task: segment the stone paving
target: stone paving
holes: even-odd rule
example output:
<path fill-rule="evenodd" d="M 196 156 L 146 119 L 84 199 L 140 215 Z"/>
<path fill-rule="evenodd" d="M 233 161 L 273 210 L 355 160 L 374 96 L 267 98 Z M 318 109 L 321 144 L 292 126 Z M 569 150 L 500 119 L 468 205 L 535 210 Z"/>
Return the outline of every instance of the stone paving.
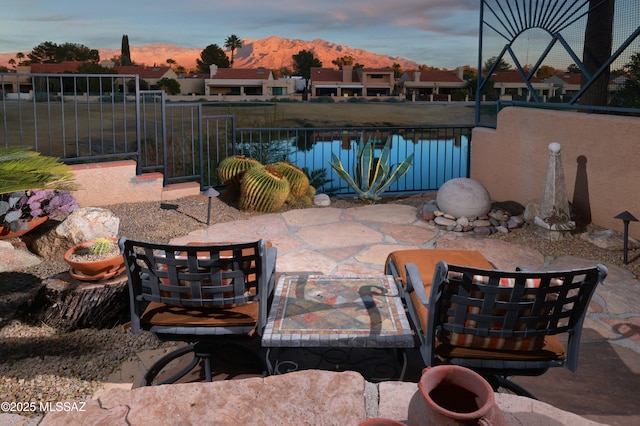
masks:
<path fill-rule="evenodd" d="M 221 223 L 183 237 L 173 239 L 172 243 L 185 243 L 191 241 L 234 241 L 259 238 L 267 239 L 278 248 L 277 269 L 282 273 L 361 274 L 381 274 L 387 254 L 396 250 L 422 248 L 478 250 L 500 269 L 513 269 L 518 266 L 526 266 L 533 269 L 560 269 L 593 265 L 593 261 L 569 256 L 547 259 L 535 249 L 502 241 L 440 231 L 418 218 L 417 209 L 411 206 L 386 204 L 341 209 L 330 207 L 287 211 L 280 214 L 269 214 L 230 223 Z M 579 367 L 576 374 L 562 368 L 552 369 L 541 377 L 517 379 L 542 401 L 593 420 L 609 424 L 640 424 L 640 406 L 636 391 L 640 376 L 640 285 L 637 278 L 627 270 L 613 265 L 605 265 L 610 269 L 605 285 L 600 285 L 595 293 L 584 327 Z"/>

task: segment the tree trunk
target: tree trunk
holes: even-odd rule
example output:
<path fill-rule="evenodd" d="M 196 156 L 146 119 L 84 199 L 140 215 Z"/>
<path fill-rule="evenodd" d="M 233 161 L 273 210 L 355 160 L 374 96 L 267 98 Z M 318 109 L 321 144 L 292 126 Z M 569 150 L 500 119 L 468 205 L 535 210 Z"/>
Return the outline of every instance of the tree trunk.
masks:
<path fill-rule="evenodd" d="M 603 0 L 590 0 L 590 8 L 594 8 L 588 15 L 583 52 L 583 62 L 588 72 L 592 75 L 611 57 L 612 44 L 613 21 L 615 6 L 615 0 L 606 0 L 596 8 L 595 6 Z M 601 106 L 606 106 L 608 103 L 608 86 L 610 74 L 608 67 L 591 85 L 581 96 L 580 103 L 584 105 Z M 582 81 L 582 85 L 586 84 L 586 79 L 583 75 Z"/>
<path fill-rule="evenodd" d="M 42 284 L 27 303 L 20 309 L 21 315 L 26 321 L 35 324 L 43 323 L 60 330 L 71 331 L 82 328 L 110 328 L 129 320 L 127 277 L 125 273 L 107 280 L 96 282 L 85 282 L 74 279 L 67 271 L 43 280 Z"/>

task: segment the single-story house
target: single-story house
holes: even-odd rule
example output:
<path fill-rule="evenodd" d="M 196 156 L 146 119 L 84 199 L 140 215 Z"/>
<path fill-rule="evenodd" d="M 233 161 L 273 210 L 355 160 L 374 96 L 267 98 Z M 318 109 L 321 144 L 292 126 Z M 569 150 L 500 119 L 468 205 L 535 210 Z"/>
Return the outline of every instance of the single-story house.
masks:
<path fill-rule="evenodd" d="M 288 97 L 296 92 L 296 80 L 291 78 L 275 79 L 271 70 L 263 68 L 219 68 L 215 65 L 210 65 L 210 76 L 204 80 L 204 92 L 206 96 L 216 96 L 249 97 L 253 96 L 258 97 L 276 97 L 281 96 Z"/>

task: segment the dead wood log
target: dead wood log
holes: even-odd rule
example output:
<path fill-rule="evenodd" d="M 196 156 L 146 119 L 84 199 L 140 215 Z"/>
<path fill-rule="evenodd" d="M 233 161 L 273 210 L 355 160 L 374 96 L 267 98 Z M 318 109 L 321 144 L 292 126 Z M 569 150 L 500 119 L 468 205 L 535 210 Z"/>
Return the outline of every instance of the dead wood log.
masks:
<path fill-rule="evenodd" d="M 25 321 L 34 324 L 45 324 L 63 331 L 71 331 L 82 328 L 111 328 L 119 324 L 123 324 L 129 320 L 127 277 L 125 273 L 112 278 L 96 282 L 86 282 L 75 279 L 67 271 L 43 280 L 41 285 L 33 294 L 21 311 Z"/>

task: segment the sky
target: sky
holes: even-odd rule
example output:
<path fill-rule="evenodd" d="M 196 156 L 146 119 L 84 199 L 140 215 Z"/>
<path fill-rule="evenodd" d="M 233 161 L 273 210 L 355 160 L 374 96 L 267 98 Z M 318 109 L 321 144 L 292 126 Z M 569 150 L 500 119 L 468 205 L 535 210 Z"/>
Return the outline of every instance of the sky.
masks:
<path fill-rule="evenodd" d="M 317 39 L 394 57 L 398 56 L 423 64 L 449 69 L 477 62 L 479 13 L 479 0 L 244 0 L 222 1 L 190 0 L 70 0 L 60 1 L 40 0 L 20 0 L 3 3 L 0 15 L 0 53 L 29 52 L 42 42 L 49 41 L 59 44 L 68 42 L 81 44 L 92 49 L 121 48 L 122 35 L 127 34 L 130 46 L 160 43 L 202 49 L 213 43 L 222 47 L 226 38 L 233 34 L 242 39 L 259 39 L 272 36 L 309 41 Z"/>

